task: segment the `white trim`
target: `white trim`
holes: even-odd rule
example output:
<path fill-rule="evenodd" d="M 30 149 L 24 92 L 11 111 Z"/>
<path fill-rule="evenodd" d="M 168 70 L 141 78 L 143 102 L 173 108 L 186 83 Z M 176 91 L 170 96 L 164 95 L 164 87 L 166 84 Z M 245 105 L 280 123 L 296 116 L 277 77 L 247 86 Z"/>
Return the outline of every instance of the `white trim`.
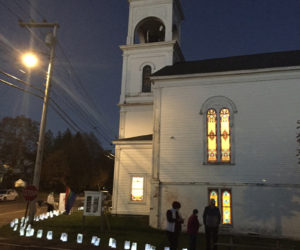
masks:
<path fill-rule="evenodd" d="M 140 66 L 139 70 L 142 71 L 145 66 L 149 65 L 151 68 L 151 75 L 153 71 L 154 72 L 156 68 L 154 64 L 152 62 L 148 61 L 147 62 L 143 62 Z"/>
<path fill-rule="evenodd" d="M 176 40 L 172 40 L 172 41 L 165 42 L 167 41 L 151 43 L 133 44 L 125 45 L 121 45 L 120 48 L 123 52 L 130 50 L 143 49 L 155 48 L 160 48 L 160 49 L 164 47 L 168 47 L 172 46 L 173 47 L 176 43 L 177 42 Z"/>
<path fill-rule="evenodd" d="M 157 76 L 151 76 L 151 79 L 156 81 L 157 80 L 179 80 L 188 78 L 211 77 L 229 76 L 236 75 L 236 76 L 240 75 L 244 75 L 262 73 L 278 73 L 288 71 L 298 71 L 300 70 L 300 66 L 289 66 L 287 67 L 278 67 L 259 69 L 238 70 L 227 71 L 225 72 L 219 72 L 203 73 L 183 74 L 177 75 Z M 300 74 L 300 72 L 296 72 L 295 77 L 296 75 L 296 79 Z M 286 76 L 283 76 L 282 79 L 286 79 Z M 273 78 L 269 79 L 267 80 L 273 80 Z"/>
<path fill-rule="evenodd" d="M 143 140 L 127 141 L 129 140 L 125 141 L 119 141 L 115 140 L 111 142 L 116 145 L 151 145 L 152 147 L 152 140 Z"/>

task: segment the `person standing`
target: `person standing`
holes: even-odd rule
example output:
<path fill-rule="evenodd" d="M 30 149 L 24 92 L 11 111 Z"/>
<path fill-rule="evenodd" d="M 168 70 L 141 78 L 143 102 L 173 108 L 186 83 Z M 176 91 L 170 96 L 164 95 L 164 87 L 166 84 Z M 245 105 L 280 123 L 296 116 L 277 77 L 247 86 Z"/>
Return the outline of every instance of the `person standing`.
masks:
<path fill-rule="evenodd" d="M 167 218 L 167 234 L 170 246 L 170 250 L 177 250 L 178 248 L 178 241 L 179 235 L 181 231 L 181 225 L 184 221 L 181 216 L 179 212 L 180 207 L 181 209 L 181 205 L 178 201 L 174 201 L 172 204 L 172 209 L 167 210 L 166 216 Z"/>
<path fill-rule="evenodd" d="M 213 250 L 217 250 L 217 246 L 214 244 L 217 243 L 218 237 L 218 231 L 219 225 L 221 221 L 221 216 L 219 208 L 215 206 L 215 200 L 211 198 L 209 206 L 205 207 L 205 209 L 203 215 L 203 222 L 205 226 L 206 244 L 206 246 L 207 250 L 211 250 L 211 240 L 213 243 Z"/>
<path fill-rule="evenodd" d="M 47 197 L 47 203 L 46 201 L 47 208 L 47 212 L 50 212 L 54 210 L 55 205 L 54 196 L 54 192 L 51 192 Z"/>
<path fill-rule="evenodd" d="M 187 227 L 187 231 L 189 235 L 189 250 L 195 250 L 196 248 L 197 235 L 199 228 L 201 224 L 199 223 L 198 216 L 198 210 L 196 209 L 194 209 L 192 215 L 189 217 Z"/>

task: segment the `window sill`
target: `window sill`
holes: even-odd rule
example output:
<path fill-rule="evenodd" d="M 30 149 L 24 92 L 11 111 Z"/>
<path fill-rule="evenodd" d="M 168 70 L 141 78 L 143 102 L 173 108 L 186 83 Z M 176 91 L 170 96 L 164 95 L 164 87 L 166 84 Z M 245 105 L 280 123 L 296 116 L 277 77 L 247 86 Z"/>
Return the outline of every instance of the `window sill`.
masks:
<path fill-rule="evenodd" d="M 153 95 L 152 91 L 148 91 L 150 92 L 139 92 L 139 95 L 142 96 L 149 96 Z"/>
<path fill-rule="evenodd" d="M 219 165 L 228 166 L 233 166 L 237 164 L 233 163 L 225 163 L 219 162 L 213 163 L 203 162 L 203 165 L 214 166 L 221 166 Z"/>
<path fill-rule="evenodd" d="M 220 234 L 228 234 L 228 233 L 230 234 L 233 229 L 233 225 L 232 224 L 228 225 L 230 224 L 221 224 L 220 227 L 220 231 L 219 229 Z"/>
<path fill-rule="evenodd" d="M 146 202 L 144 201 L 129 201 L 128 204 L 142 205 L 146 205 Z"/>

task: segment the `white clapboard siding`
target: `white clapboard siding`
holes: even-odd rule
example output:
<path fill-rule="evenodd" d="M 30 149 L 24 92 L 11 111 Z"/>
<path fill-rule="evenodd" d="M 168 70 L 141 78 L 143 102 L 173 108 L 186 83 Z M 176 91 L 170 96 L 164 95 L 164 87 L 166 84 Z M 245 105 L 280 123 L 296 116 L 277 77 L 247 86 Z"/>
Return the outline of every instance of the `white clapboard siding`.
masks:
<path fill-rule="evenodd" d="M 299 191 L 291 188 L 283 187 L 266 187 L 250 185 L 242 185 L 238 186 L 230 186 L 232 197 L 232 226 L 231 231 L 234 233 L 243 233 L 245 234 L 253 232 L 263 235 L 269 235 L 293 238 L 299 238 L 300 232 L 300 215 L 299 206 L 300 200 Z M 166 220 L 165 211 L 170 208 L 173 201 L 178 200 L 181 204 L 180 213 L 184 219 L 183 230 L 186 230 L 187 220 L 195 208 L 199 210 L 199 219 L 202 224 L 202 215 L 205 207 L 208 204 L 207 189 L 213 187 L 218 187 L 218 184 L 212 185 L 191 184 L 183 185 L 177 184 L 170 185 L 166 184 L 162 185 L 161 200 L 161 211 L 160 224 L 162 229 L 166 229 Z M 204 228 L 202 225 L 199 232 L 204 232 Z"/>
<path fill-rule="evenodd" d="M 122 109 L 121 115 L 121 122 L 120 135 L 121 133 L 123 138 L 128 138 L 143 135 L 153 134 L 153 112 L 152 105 L 142 105 L 140 106 L 130 106 Z"/>
<path fill-rule="evenodd" d="M 296 137 L 296 122 L 300 115 L 300 88 L 299 79 L 288 79 L 284 80 L 277 80 L 219 84 L 201 86 L 171 87 L 163 89 L 161 99 L 160 162 L 160 181 L 189 181 L 193 182 L 216 181 L 260 182 L 263 177 L 271 182 L 280 183 L 299 183 L 300 175 L 300 169 L 297 163 L 296 150 L 297 146 Z M 205 116 L 199 114 L 202 105 L 208 98 L 217 95 L 228 97 L 235 103 L 238 111 L 234 117 L 235 149 L 235 164 L 231 166 L 213 166 L 203 165 L 203 149 L 205 137 L 203 128 Z"/>
<path fill-rule="evenodd" d="M 116 156 L 120 158 L 115 160 L 115 169 L 113 201 L 113 213 L 118 214 L 132 214 L 147 215 L 149 214 L 150 200 L 150 186 L 152 166 L 152 144 L 148 145 L 119 146 L 116 150 Z M 130 202 L 131 178 L 133 176 L 143 176 L 145 181 L 144 200 L 143 202 Z"/>
<path fill-rule="evenodd" d="M 181 214 L 187 219 L 193 209 L 198 208 L 201 215 L 204 208 L 208 203 L 208 188 L 227 188 L 231 190 L 232 198 L 232 232 L 245 233 L 253 232 L 268 235 L 299 238 L 300 232 L 300 196 L 299 192 L 300 170 L 296 154 L 297 144 L 296 140 L 297 130 L 297 122 L 300 116 L 300 80 L 299 73 L 292 72 L 275 72 L 263 74 L 251 74 L 244 76 L 232 76 L 183 79 L 170 80 L 163 83 L 156 83 L 160 94 L 158 115 L 159 113 L 159 176 L 161 184 L 161 212 L 158 223 L 161 228 L 165 228 L 166 220 L 164 212 L 171 207 L 172 201 L 177 200 L 182 203 Z M 235 158 L 233 165 L 204 165 L 204 149 L 205 133 L 204 128 L 205 115 L 200 114 L 200 110 L 204 102 L 209 98 L 214 96 L 225 96 L 233 101 L 238 112 L 234 114 L 233 125 Z M 184 227 L 186 230 L 186 219 Z"/>

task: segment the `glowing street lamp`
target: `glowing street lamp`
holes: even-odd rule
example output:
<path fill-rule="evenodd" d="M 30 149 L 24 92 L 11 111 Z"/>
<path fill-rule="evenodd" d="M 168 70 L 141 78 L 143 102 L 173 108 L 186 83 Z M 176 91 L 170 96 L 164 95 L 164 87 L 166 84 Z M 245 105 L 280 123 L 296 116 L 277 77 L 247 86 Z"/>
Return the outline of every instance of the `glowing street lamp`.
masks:
<path fill-rule="evenodd" d="M 53 68 L 53 64 L 55 55 L 56 39 L 56 33 L 59 26 L 57 23 L 49 23 L 45 22 L 41 23 L 32 22 L 28 23 L 19 22 L 21 27 L 34 28 L 53 28 L 53 32 L 48 35 L 46 43 L 50 48 L 50 55 L 48 68 L 45 86 L 45 92 L 43 102 L 43 107 L 41 121 L 40 125 L 39 138 L 37 148 L 37 152 L 34 170 L 33 181 L 33 185 L 39 190 L 39 186 L 41 170 L 42 161 L 44 145 L 44 141 L 46 125 L 48 108 L 49 100 L 50 96 L 51 82 Z M 36 211 L 35 202 L 36 204 L 36 199 L 31 202 L 30 206 L 29 219 L 30 223 L 33 223 L 34 217 Z M 30 59 L 29 61 L 33 62 L 34 60 Z M 33 57 L 28 57 L 31 58 Z"/>
<path fill-rule="evenodd" d="M 31 53 L 27 53 L 23 55 L 22 58 L 23 64 L 27 67 L 31 68 L 36 66 L 38 62 L 38 59 L 35 54 Z"/>

